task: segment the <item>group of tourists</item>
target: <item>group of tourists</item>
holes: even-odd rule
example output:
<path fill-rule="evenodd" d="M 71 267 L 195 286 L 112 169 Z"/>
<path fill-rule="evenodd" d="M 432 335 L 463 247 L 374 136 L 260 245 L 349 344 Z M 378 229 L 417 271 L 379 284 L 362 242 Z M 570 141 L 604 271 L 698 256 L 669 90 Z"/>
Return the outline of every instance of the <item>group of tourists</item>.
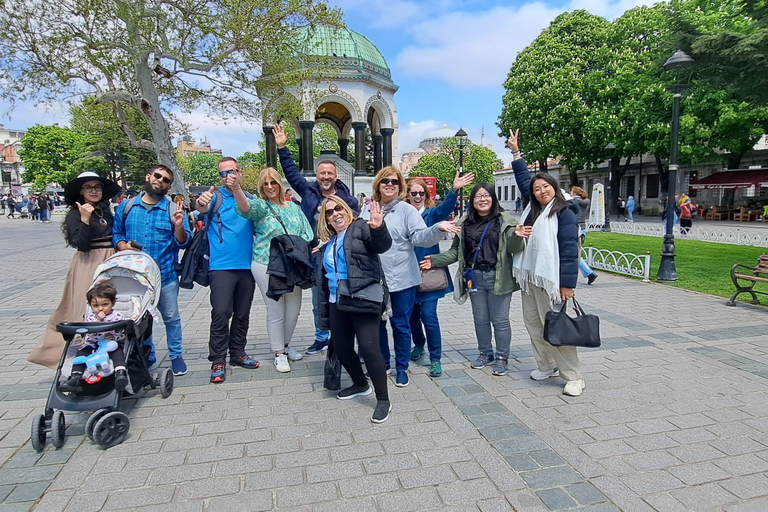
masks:
<path fill-rule="evenodd" d="M 450 292 L 462 304 L 469 296 L 479 353 L 471 368 L 492 367 L 492 375 L 506 375 L 511 342 L 510 305 L 513 292 L 522 291 L 522 319 L 529 333 L 537 366 L 530 376 L 537 381 L 559 376 L 566 380 L 564 394 L 578 396 L 585 387 L 575 347 L 553 347 L 543 339 L 545 314 L 574 296 L 579 266 L 579 206 L 565 197 L 555 179 L 543 172 L 532 177 L 518 147 L 517 132 L 510 131 L 508 146 L 513 152 L 513 169 L 525 206 L 519 223 L 501 207 L 491 183 L 475 183 L 468 200 L 466 215 L 455 222 L 449 221 L 462 189 L 471 184 L 475 176 L 456 174 L 452 189 L 437 206 L 427 184 L 421 179 L 406 180 L 395 166 L 383 167 L 374 178 L 372 199 L 363 198 L 362 206 L 338 177 L 334 161 L 319 162 L 314 182 L 302 176 L 286 146 L 287 137 L 281 125 L 274 126 L 273 133 L 286 180 L 302 198 L 299 205 L 287 198 L 279 173 L 273 167 L 261 170 L 256 197 L 241 189 L 242 172 L 236 159 L 225 156 L 218 163 L 220 185 L 202 193 L 195 200 L 195 208 L 206 220 L 210 253 L 209 266 L 211 317 L 209 340 L 210 382 L 225 382 L 228 364 L 254 370 L 261 364 L 246 352 L 252 298 L 258 286 L 267 310 L 267 330 L 277 372 L 291 372 L 290 364 L 305 357 L 292 343 L 301 305 L 302 289 L 311 286 L 316 338 L 305 354 L 319 354 L 331 348 L 353 382 L 336 394 L 342 400 L 372 393 L 360 360 L 361 356 L 377 398 L 371 421 L 385 422 L 391 409 L 387 381 L 392 368 L 387 320 L 393 335 L 395 386 L 409 385 L 408 365 L 428 352 L 431 378 L 441 377 L 442 338 L 436 303 Z M 57 322 L 82 320 L 85 309 L 84 297 L 95 267 L 115 251 L 142 249 L 158 263 L 162 281 L 158 310 L 164 321 L 170 361 L 174 376 L 188 372 L 183 357 L 177 264 L 180 250 L 189 246 L 192 234 L 184 207 L 166 197 L 176 176 L 167 166 L 155 165 L 146 173 L 144 190 L 137 198 L 119 203 L 113 216 L 108 203 L 121 189 L 113 182 L 88 171 L 66 185 L 65 201 L 69 208 L 62 228 L 68 244 L 78 249 L 69 270 L 62 300 L 51 317 L 44 337 L 28 359 L 55 369 L 65 344 L 55 329 Z M 290 256 L 314 270 L 315 281 L 275 292 L 273 266 L 279 263 L 275 252 L 288 245 Z M 147 340 L 150 369 L 158 365 L 151 337 Z M 439 244 L 446 234 L 454 236 L 451 248 L 441 254 Z M 459 266 L 454 283 L 446 268 L 457 261 Z"/>
<path fill-rule="evenodd" d="M 30 194 L 22 196 L 16 196 L 13 194 L 3 194 L 0 198 L 0 207 L 7 218 L 29 218 L 33 221 L 37 221 L 41 223 L 50 223 L 52 213 L 59 198 L 49 196 L 48 194 Z"/>

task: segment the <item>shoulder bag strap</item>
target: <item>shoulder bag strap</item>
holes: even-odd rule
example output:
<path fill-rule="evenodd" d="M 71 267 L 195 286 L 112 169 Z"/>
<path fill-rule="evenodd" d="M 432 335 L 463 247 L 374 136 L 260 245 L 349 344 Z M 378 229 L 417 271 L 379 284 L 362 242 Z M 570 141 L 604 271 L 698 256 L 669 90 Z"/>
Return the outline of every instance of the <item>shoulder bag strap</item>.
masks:
<path fill-rule="evenodd" d="M 492 221 L 493 220 L 489 220 L 481 236 L 481 238 L 476 248 L 475 253 L 472 264 L 474 266 L 476 263 L 478 259 L 480 250 L 481 250 L 482 244 Z"/>
<path fill-rule="evenodd" d="M 287 235 L 289 234 L 285 226 L 280 218 L 276 213 L 273 208 L 270 201 L 266 199 L 266 203 L 269 209 L 272 214 L 278 221 Z"/>

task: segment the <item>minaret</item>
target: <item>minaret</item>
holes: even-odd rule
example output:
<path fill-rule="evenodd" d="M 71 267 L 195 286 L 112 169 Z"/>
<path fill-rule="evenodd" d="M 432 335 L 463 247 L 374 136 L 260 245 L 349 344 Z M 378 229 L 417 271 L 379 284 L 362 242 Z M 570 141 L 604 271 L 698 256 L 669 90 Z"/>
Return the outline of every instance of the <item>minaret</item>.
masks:
<path fill-rule="evenodd" d="M 481 128 L 481 139 L 480 146 L 483 147 L 485 146 L 484 133 L 484 125 L 482 125 Z"/>

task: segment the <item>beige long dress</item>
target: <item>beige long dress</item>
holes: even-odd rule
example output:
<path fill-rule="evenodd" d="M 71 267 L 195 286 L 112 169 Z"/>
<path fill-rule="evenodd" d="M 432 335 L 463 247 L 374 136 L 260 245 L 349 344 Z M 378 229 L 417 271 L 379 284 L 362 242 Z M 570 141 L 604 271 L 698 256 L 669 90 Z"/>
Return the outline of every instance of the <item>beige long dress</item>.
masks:
<path fill-rule="evenodd" d="M 48 321 L 45 332 L 38 344 L 28 355 L 28 361 L 53 369 L 57 368 L 66 344 L 64 338 L 56 329 L 56 323 L 83 321 L 86 307 L 86 295 L 92 284 L 94 273 L 98 265 L 115 252 L 111 240 L 113 218 L 107 202 L 103 202 L 98 210 L 91 216 L 89 226 L 81 222 L 79 212 L 76 207 L 69 211 L 66 218 L 68 240 L 70 245 L 78 249 L 69 267 L 61 300 Z M 101 224 L 102 217 L 107 225 Z"/>

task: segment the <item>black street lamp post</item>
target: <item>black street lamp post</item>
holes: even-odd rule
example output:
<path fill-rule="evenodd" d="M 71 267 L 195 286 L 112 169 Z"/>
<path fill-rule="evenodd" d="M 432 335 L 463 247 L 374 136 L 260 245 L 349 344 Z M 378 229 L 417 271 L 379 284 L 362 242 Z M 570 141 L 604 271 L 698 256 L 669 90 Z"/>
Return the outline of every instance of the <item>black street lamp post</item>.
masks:
<path fill-rule="evenodd" d="M 675 262 L 674 227 L 675 206 L 677 202 L 675 198 L 675 188 L 677 177 L 678 164 L 677 160 L 681 94 L 688 84 L 682 83 L 680 72 L 690 69 L 695 61 L 688 55 L 679 49 L 664 63 L 664 69 L 677 72 L 676 83 L 667 89 L 673 93 L 673 107 L 671 133 L 671 146 L 668 179 L 667 199 L 665 212 L 666 216 L 666 228 L 660 265 L 657 275 L 657 280 L 664 282 L 673 282 L 677 280 L 677 274 Z"/>
<path fill-rule="evenodd" d="M 467 139 L 467 133 L 461 127 L 454 136 L 458 138 L 459 156 L 459 171 L 460 175 L 463 175 L 463 165 L 464 149 L 466 145 Z M 464 200 L 462 190 L 459 193 L 459 215 L 461 216 L 463 213 L 463 208 Z"/>

